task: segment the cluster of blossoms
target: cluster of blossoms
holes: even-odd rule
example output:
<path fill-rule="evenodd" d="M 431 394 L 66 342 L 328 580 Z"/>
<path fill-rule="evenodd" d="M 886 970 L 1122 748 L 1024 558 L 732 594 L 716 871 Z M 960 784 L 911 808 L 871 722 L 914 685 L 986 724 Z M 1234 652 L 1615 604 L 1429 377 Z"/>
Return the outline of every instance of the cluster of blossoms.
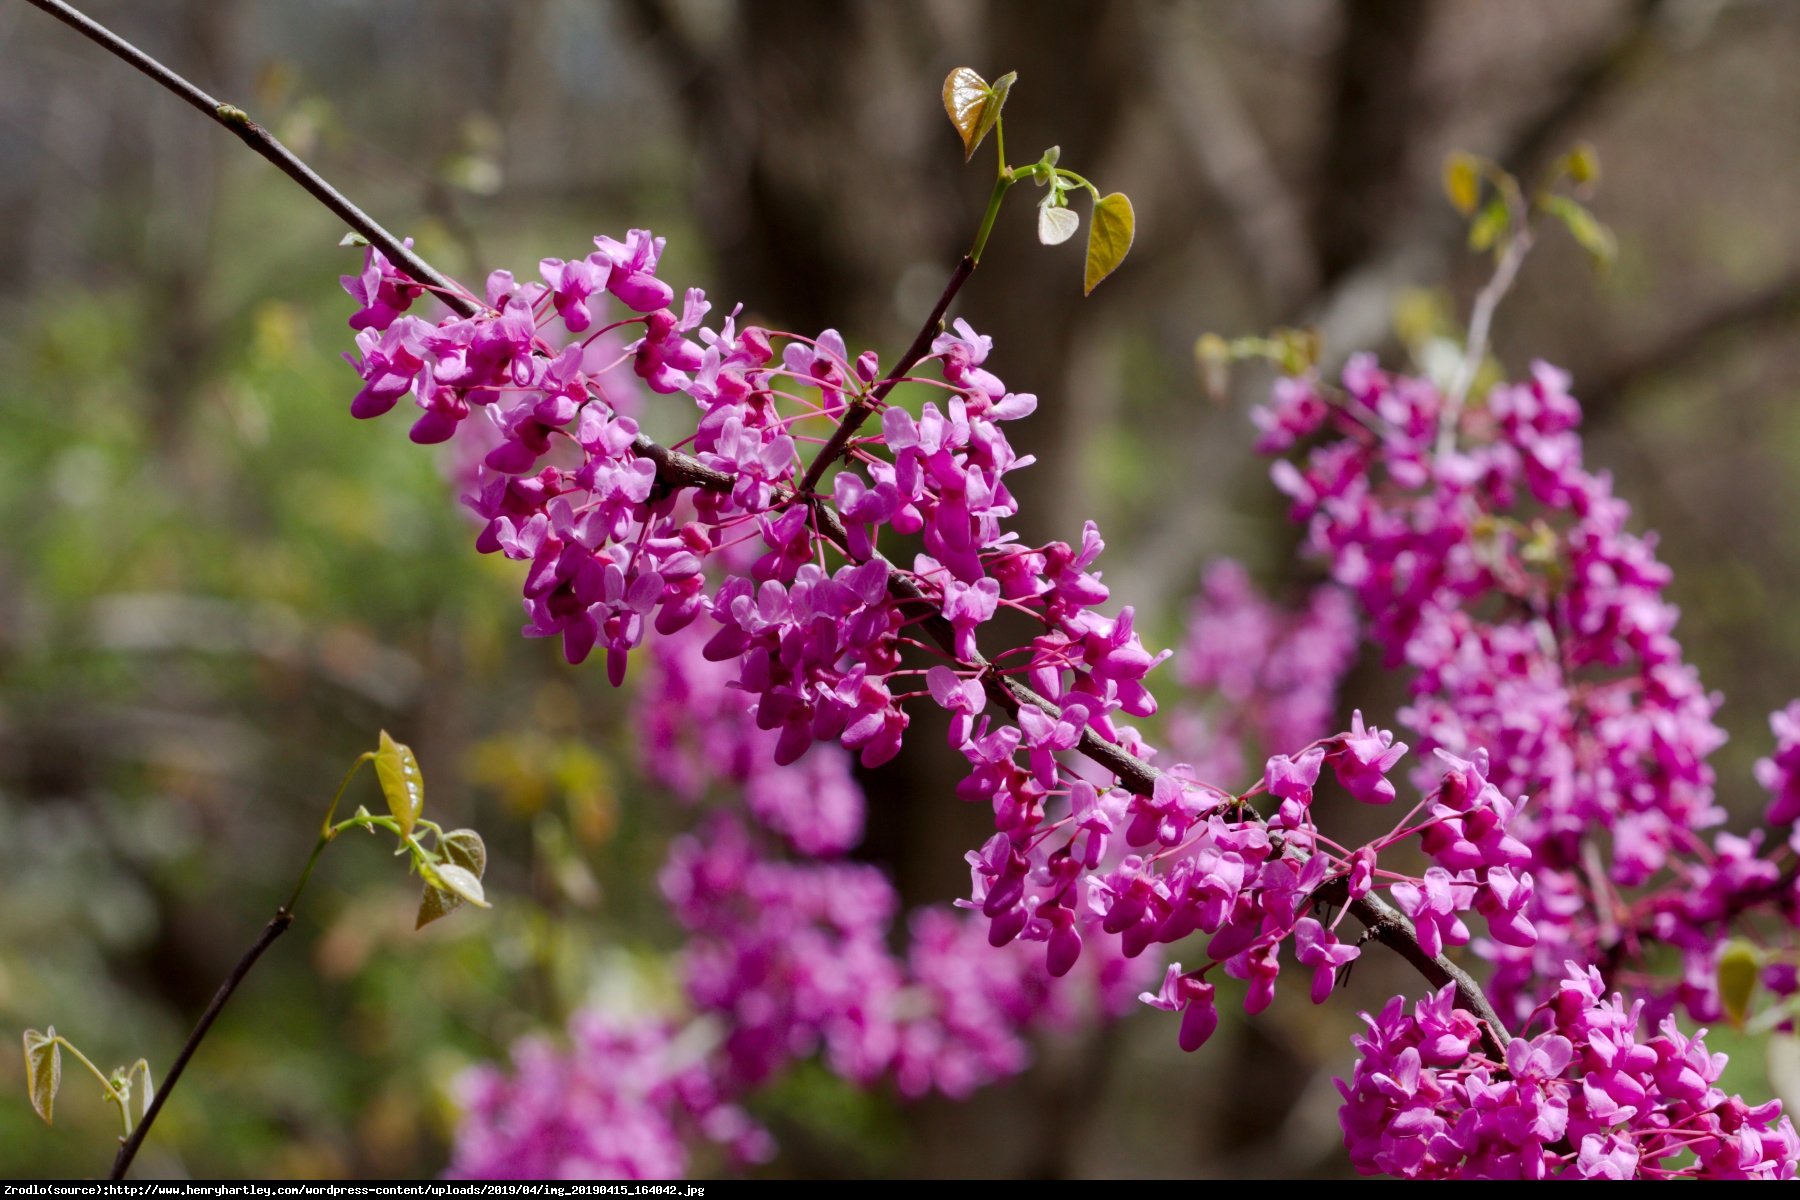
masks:
<path fill-rule="evenodd" d="M 819 742 L 789 765 L 771 754 L 780 735 L 758 728 L 740 690 L 729 687 L 731 666 L 707 659 L 701 640 L 687 632 L 654 642 L 639 716 L 641 765 L 650 778 L 666 777 L 662 763 L 694 759 L 684 748 L 698 746 L 718 768 L 713 780 L 680 777 L 693 799 L 709 788 L 724 808 L 674 844 L 661 876 L 663 892 L 688 938 L 682 957 L 688 999 L 695 1011 L 718 1015 L 726 1026 L 724 1075 L 740 1088 L 758 1084 L 792 1061 L 822 1050 L 826 1066 L 841 1077 L 866 1086 L 888 1079 L 909 1099 L 934 1091 L 958 1097 L 1023 1069 L 1029 1060 L 1029 1033 L 1086 1015 L 1116 1015 L 1128 1006 L 1143 976 L 1119 959 L 1096 959 L 1080 980 L 1052 981 L 1034 955 L 993 952 L 979 927 L 949 911 L 925 909 L 911 915 L 903 952 L 890 951 L 902 902 L 880 869 L 837 857 L 860 841 L 865 801 L 839 745 Z M 770 833 L 788 844 L 785 854 L 767 844 Z M 832 843 L 819 840 L 823 829 L 845 833 Z M 732 810 L 745 807 L 753 825 Z"/>
<path fill-rule="evenodd" d="M 587 1012 L 571 1021 L 569 1050 L 532 1037 L 514 1045 L 512 1076 L 491 1065 L 468 1071 L 458 1083 L 463 1116 L 450 1173 L 459 1178 L 676 1178 L 687 1173 L 689 1144 L 697 1137 L 713 1143 L 738 1163 L 765 1160 L 774 1148 L 766 1132 L 739 1107 L 725 1100 L 707 1057 L 703 1039 L 684 1035 L 668 1024 L 644 1020 L 622 1021 Z"/>
<path fill-rule="evenodd" d="M 682 1173 L 688 1145 L 701 1139 L 717 1142 L 734 1162 L 760 1161 L 774 1146 L 760 1128 L 735 1125 L 739 1111 L 727 1103 L 816 1054 L 830 1072 L 861 1087 L 889 1084 L 905 1099 L 936 1093 L 959 1098 L 1026 1068 L 1033 1033 L 1122 1014 L 1144 981 L 1137 964 L 1095 959 L 1079 979 L 1052 980 L 1033 954 L 993 951 L 977 924 L 943 908 L 911 913 L 903 953 L 891 950 L 901 899 L 880 869 L 841 858 L 861 840 L 866 801 L 840 745 L 818 742 L 791 764 L 774 760 L 779 733 L 759 728 L 741 690 L 729 687 L 736 667 L 706 657 L 705 638 L 692 628 L 652 642 L 635 718 L 638 770 L 678 799 L 714 810 L 673 844 L 660 881 L 673 916 L 687 936 L 678 964 L 691 1014 L 685 1055 L 644 1054 L 620 1078 L 621 1095 L 606 1094 L 619 1046 L 664 1045 L 671 1029 L 661 1017 L 579 1014 L 561 1053 L 535 1038 L 515 1048 L 512 1076 L 484 1067 L 470 1076 L 452 1171 L 463 1177 L 668 1177 Z M 650 1125 L 656 1135 L 638 1155 L 624 1155 L 614 1133 L 583 1136 L 563 1123 L 591 1117 L 562 1115 L 554 1097 L 571 1086 L 589 1103 L 634 1111 L 633 1130 Z M 733 1116 L 675 1121 L 663 1101 L 688 1096 L 710 1096 Z"/>
<path fill-rule="evenodd" d="M 1127 720 L 1157 713 L 1148 677 L 1166 657 L 1143 647 L 1129 606 L 1107 614 L 1097 527 L 1071 544 L 1024 545 L 1006 526 L 1018 509 L 1004 476 L 1023 465 L 1001 428 L 1036 407 L 986 369 L 991 344 L 961 320 L 888 375 L 830 330 L 812 339 L 703 321 L 711 308 L 697 290 L 682 302 L 654 275 L 662 243 L 639 230 L 576 263 L 544 260 L 539 284 L 491 275 L 485 305 L 461 294 L 435 325 L 407 312 L 422 290 L 373 251 L 347 287 L 360 302 L 357 416 L 375 416 L 412 395 L 419 442 L 452 439 L 481 411 L 473 508 L 484 524 L 477 547 L 525 562 L 526 634 L 559 637 L 571 663 L 602 647 L 615 684 L 652 629 L 671 651 L 649 744 L 700 743 L 717 765 L 664 780 L 689 796 L 722 782 L 740 789 L 755 825 L 717 816 L 675 846 L 662 886 L 692 941 L 683 962 L 690 1002 L 726 1029 L 702 1070 L 716 1108 L 798 1056 L 818 1052 L 847 1079 L 959 1094 L 1019 1068 L 1026 1030 L 1057 1007 L 1050 982 L 1084 962 L 1103 999 L 1131 986 L 1123 961 L 1203 933 L 1203 966 L 1173 966 L 1145 1003 L 1181 1014 L 1178 1043 L 1195 1050 L 1218 1024 L 1213 971 L 1245 981 L 1247 1012 L 1269 1005 L 1287 947 L 1321 1003 L 1361 946 L 1338 935 L 1346 913 L 1370 923 L 1397 907 L 1426 956 L 1472 941 L 1471 913 L 1520 1013 L 1553 956 L 1592 963 L 1626 934 L 1676 941 L 1698 962 L 1715 948 L 1718 914 L 1772 888 L 1754 840 L 1700 846 L 1691 833 L 1718 818 L 1704 759 L 1717 742 L 1712 707 L 1672 640 L 1661 569 L 1601 477 L 1581 469 L 1572 402 L 1549 372 L 1470 411 L 1466 449 L 1435 452 L 1444 405 L 1433 388 L 1353 363 L 1348 402 L 1309 381 L 1288 381 L 1262 420 L 1269 449 L 1329 426 L 1335 438 L 1276 474 L 1385 649 L 1421 680 L 1408 719 L 1435 757 L 1414 775 L 1422 798 L 1376 840 L 1349 847 L 1320 831 L 1313 802 L 1326 772 L 1353 799 L 1390 805 L 1405 745 L 1356 716 L 1347 732 L 1318 736 L 1350 653 L 1349 616 L 1329 591 L 1295 620 L 1260 620 L 1225 573 L 1201 603 L 1213 639 L 1246 638 L 1254 665 L 1205 641 L 1182 656 L 1185 676 L 1256 706 L 1228 736 L 1267 751 L 1260 779 L 1239 791 L 1209 781 L 1230 757 L 1183 762 L 1157 752 Z M 886 949 L 899 905 L 878 871 L 830 858 L 855 844 L 863 818 L 848 755 L 872 768 L 899 751 L 912 701 L 928 698 L 950 714 L 949 738 L 970 765 L 957 796 L 992 808 L 995 834 L 971 855 L 973 920 L 923 915 L 904 957 Z M 614 373 L 626 365 L 644 389 L 677 399 L 693 426 L 667 449 L 648 440 Z M 977 635 L 1005 609 L 1035 631 L 1027 644 L 988 660 Z M 1677 873 L 1694 894 L 1658 893 L 1630 908 L 1622 890 Z M 1459 1014 L 1468 1045 L 1505 1046 L 1505 1030 Z M 1589 881 L 1589 829 L 1613 832 L 1612 859 Z M 724 1143 L 754 1157 L 762 1135 L 723 1117 Z M 1412 875 L 1379 855 L 1414 842 L 1429 866 Z M 489 1078 L 484 1122 L 501 1130 L 506 1086 Z M 594 306 L 606 292 L 633 314 L 598 326 Z M 1765 771 L 1787 801 L 1790 746 Z M 1619 1165 L 1615 1129 L 1588 1156 Z M 916 543 L 909 569 L 882 555 Z M 1595 918 L 1575 911 L 1604 883 Z M 978 959 L 977 939 L 1006 953 Z"/>
<path fill-rule="evenodd" d="M 1355 657 L 1359 637 L 1352 600 L 1344 590 L 1330 583 L 1313 588 L 1300 610 L 1288 611 L 1258 593 L 1243 565 L 1226 558 L 1210 565 L 1192 602 L 1172 667 L 1186 695 L 1171 706 L 1167 721 L 1168 751 L 1201 778 L 1228 779 L 1244 776 L 1249 744 L 1271 751 L 1305 745 L 1328 732 L 1336 715 L 1338 688 Z"/>
<path fill-rule="evenodd" d="M 1355 1040 L 1361 1056 L 1351 1081 L 1339 1081 L 1346 1146 L 1358 1170 L 1407 1178 L 1795 1178 L 1800 1140 L 1777 1100 L 1753 1107 L 1717 1088 L 1726 1056 L 1708 1052 L 1701 1036 L 1685 1037 L 1671 1016 L 1646 1037 L 1643 1001 L 1628 1004 L 1616 993 L 1607 999 L 1599 971 L 1570 965 L 1550 1000 L 1539 1008 L 1549 1028 L 1538 1036 L 1511 1040 L 1500 1062 L 1484 1055 L 1474 1019 L 1452 1006 L 1449 989 L 1419 1001 L 1408 1015 L 1403 998 L 1395 997 Z"/>
<path fill-rule="evenodd" d="M 1409 667 L 1413 703 L 1400 717 L 1424 746 L 1462 755 L 1486 749 L 1494 782 L 1509 794 L 1531 796 L 1512 832 L 1530 851 L 1537 890 L 1528 914 L 1539 935 L 1535 947 L 1497 940 L 1483 948 L 1498 964 L 1493 986 L 1504 1010 L 1523 1015 L 1569 961 L 1615 968 L 1635 963 L 1648 942 L 1674 945 L 1685 959 L 1677 981 L 1646 992 L 1657 1015 L 1678 1004 L 1699 1020 L 1717 1020 L 1716 963 L 1732 918 L 1752 907 L 1795 915 L 1794 874 L 1787 846 L 1800 798 L 1792 787 L 1794 715 L 1776 718 L 1784 750 L 1760 772 L 1778 798 L 1767 815 L 1774 836 L 1703 832 L 1723 821 L 1708 758 L 1725 736 L 1712 720 L 1720 697 L 1706 691 L 1672 635 L 1678 614 L 1663 596 L 1671 574 L 1654 556 L 1654 540 L 1627 531 L 1629 507 L 1614 495 L 1608 475 L 1586 469 L 1567 375 L 1539 363 L 1527 382 L 1499 385 L 1466 412 L 1447 412 L 1444 394 L 1429 381 L 1386 373 L 1360 355 L 1343 372 L 1341 392 L 1310 379 L 1285 379 L 1259 417 L 1263 451 L 1285 452 L 1300 438 L 1317 439 L 1299 463 L 1278 459 L 1273 474 L 1338 582 L 1355 593 L 1389 665 Z M 1767 981 L 1785 995 L 1795 990 L 1792 970 L 1772 972 Z"/>

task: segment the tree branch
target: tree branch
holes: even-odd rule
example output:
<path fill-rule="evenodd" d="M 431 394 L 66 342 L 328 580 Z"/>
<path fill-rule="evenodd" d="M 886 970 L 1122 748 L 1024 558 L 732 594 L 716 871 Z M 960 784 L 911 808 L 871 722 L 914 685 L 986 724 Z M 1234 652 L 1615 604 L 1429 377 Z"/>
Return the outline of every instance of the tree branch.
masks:
<path fill-rule="evenodd" d="M 798 486 L 798 495 L 809 496 L 814 492 L 824 473 L 843 452 L 854 435 L 897 384 L 927 353 L 949 306 L 976 267 L 975 257 L 966 254 L 960 261 L 936 303 L 907 350 L 866 397 L 852 404 L 829 439 L 813 459 Z"/>
<path fill-rule="evenodd" d="M 410 275 L 433 286 L 446 304 L 466 317 L 482 310 L 481 306 L 330 185 L 239 109 L 220 103 L 170 69 L 60 0 L 28 0 L 127 62 L 222 125 L 336 213 Z M 1494 1047 L 1503 1047 L 1509 1036 L 1477 981 L 1445 957 L 1426 955 L 1406 918 L 1373 895 L 1353 903 L 1350 910 L 1378 940 L 1398 952 L 1434 985 L 1455 984 L 1458 1004 L 1486 1024 Z M 811 507 L 823 535 L 847 553 L 847 535 L 835 511 L 821 498 L 810 494 L 829 452 L 840 451 L 874 406 L 927 351 L 937 323 L 975 264 L 965 256 L 914 342 L 865 403 L 847 413 L 837 435 L 822 449 L 796 496 Z M 115 1178 L 123 1171 L 197 1045 L 242 977 L 293 918 L 283 909 L 224 983 L 189 1039 L 152 1108 L 114 1165 Z M 736 479 L 640 435 L 633 443 L 633 452 L 657 464 L 659 483 L 671 490 L 686 487 L 730 492 Z M 1075 749 L 1116 776 L 1133 793 L 1149 796 L 1161 771 L 1085 728 Z M 1028 705 L 1057 716 L 1057 705 L 995 669 L 979 652 L 966 665 L 978 669 L 989 696 L 1011 715 Z M 877 555 L 888 568 L 888 590 L 897 599 L 938 606 L 913 577 Z M 934 611 L 921 622 L 927 634 L 954 655 L 955 632 L 940 612 Z"/>
<path fill-rule="evenodd" d="M 145 1137 L 171 1094 L 201 1042 L 236 989 L 266 949 L 288 929 L 293 919 L 291 911 L 282 907 L 266 924 L 258 938 L 240 959 L 224 981 L 188 1037 L 143 1118 L 129 1137 L 122 1141 L 111 1168 L 110 1180 L 121 1180 L 131 1164 Z"/>
<path fill-rule="evenodd" d="M 1800 267 L 1794 267 L 1766 286 L 1740 296 L 1691 318 L 1681 327 L 1658 336 L 1648 350 L 1626 358 L 1590 379 L 1582 388 L 1584 411 L 1591 416 L 1603 413 L 1622 399 L 1625 393 L 1648 377 L 1679 369 L 1735 335 L 1773 330 L 1800 319 Z"/>
<path fill-rule="evenodd" d="M 331 185 L 238 107 L 218 100 L 165 65 L 62 0 L 27 0 L 132 66 L 223 127 L 297 183 L 414 278 L 431 286 L 448 306 L 465 316 L 473 316 L 481 306 Z"/>

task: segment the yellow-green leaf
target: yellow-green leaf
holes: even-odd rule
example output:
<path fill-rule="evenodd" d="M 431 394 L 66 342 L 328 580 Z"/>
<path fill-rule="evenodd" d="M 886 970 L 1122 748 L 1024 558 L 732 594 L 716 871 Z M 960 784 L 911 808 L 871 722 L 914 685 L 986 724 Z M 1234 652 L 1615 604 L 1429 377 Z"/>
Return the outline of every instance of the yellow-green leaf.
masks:
<path fill-rule="evenodd" d="M 992 123 L 983 124 L 989 109 L 993 105 L 993 91 L 982 76 L 971 68 L 961 66 L 951 71 L 944 81 L 942 96 L 946 112 L 965 146 L 965 161 L 971 158 L 980 141 Z"/>
<path fill-rule="evenodd" d="M 1603 268 L 1608 267 L 1616 257 L 1617 250 L 1616 241 L 1611 231 L 1580 203 L 1565 196 L 1549 196 L 1544 201 L 1544 207 L 1561 221 L 1575 239 L 1592 257 L 1597 265 Z"/>
<path fill-rule="evenodd" d="M 1510 211 L 1502 196 L 1493 196 L 1472 223 L 1469 232 L 1469 248 L 1477 252 L 1483 252 L 1493 248 L 1508 231 L 1511 221 Z"/>
<path fill-rule="evenodd" d="M 384 729 L 380 734 L 375 763 L 378 779 L 390 812 L 399 824 L 402 836 L 409 835 L 423 807 L 423 789 L 422 774 L 413 751 L 406 745 L 395 741 Z"/>
<path fill-rule="evenodd" d="M 1115 270 L 1129 252 L 1134 238 L 1135 221 L 1131 201 L 1123 193 L 1112 193 L 1095 202 L 1088 242 L 1084 278 L 1084 294 L 1090 294 L 1098 284 Z"/>
<path fill-rule="evenodd" d="M 981 142 L 1000 120 L 1003 108 L 1012 87 L 1017 78 L 1016 72 L 1009 72 L 989 85 L 987 101 L 982 108 L 980 118 L 975 132 L 974 145 L 970 147 L 971 153 Z"/>
<path fill-rule="evenodd" d="M 1732 939 L 1722 951 L 1716 974 L 1717 988 L 1722 1007 L 1734 1027 L 1743 1027 L 1761 969 L 1761 957 L 1756 947 L 1740 939 Z"/>
<path fill-rule="evenodd" d="M 1573 147 L 1564 157 L 1562 165 L 1572 182 L 1579 186 L 1597 183 L 1600 176 L 1600 165 L 1597 152 L 1591 143 L 1583 142 Z"/>
<path fill-rule="evenodd" d="M 1283 372 L 1290 375 L 1299 375 L 1313 368 L 1318 364 L 1322 351 L 1322 337 L 1317 329 L 1284 327 L 1275 331 L 1274 337 L 1280 350 L 1278 365 Z"/>
<path fill-rule="evenodd" d="M 1480 163 L 1474 156 L 1459 152 L 1449 156 L 1444 165 L 1443 185 L 1446 196 L 1455 208 L 1466 217 L 1473 214 L 1479 201 L 1480 183 Z"/>
<path fill-rule="evenodd" d="M 54 1101 L 61 1082 L 60 1050 L 53 1025 L 44 1033 L 28 1029 L 22 1034 L 27 1072 L 28 1094 L 33 1107 L 46 1124 L 52 1123 Z"/>

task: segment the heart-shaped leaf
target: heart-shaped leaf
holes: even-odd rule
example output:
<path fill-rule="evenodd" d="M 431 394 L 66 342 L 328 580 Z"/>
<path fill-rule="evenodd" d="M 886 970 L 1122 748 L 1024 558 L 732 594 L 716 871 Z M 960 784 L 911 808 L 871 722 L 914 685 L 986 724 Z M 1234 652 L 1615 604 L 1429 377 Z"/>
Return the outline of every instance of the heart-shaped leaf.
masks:
<path fill-rule="evenodd" d="M 992 98 L 992 91 L 983 77 L 971 68 L 961 66 L 951 71 L 944 81 L 942 96 L 946 113 L 959 134 L 965 148 L 965 161 L 971 158 L 985 130 L 982 126 Z"/>
<path fill-rule="evenodd" d="M 413 751 L 407 745 L 394 741 L 384 729 L 380 734 L 375 763 L 379 783 L 391 813 L 398 823 L 403 837 L 409 834 L 422 810 L 423 802 L 422 774 Z"/>
<path fill-rule="evenodd" d="M 1564 224 L 1576 241 L 1590 254 L 1596 265 L 1602 268 L 1609 267 L 1617 255 L 1617 245 L 1613 233 L 1579 202 L 1564 196 L 1550 196 L 1543 201 L 1545 207 Z"/>
<path fill-rule="evenodd" d="M 459 829 L 444 835 L 440 847 L 450 864 L 458 866 L 471 873 L 479 880 L 484 875 L 487 857 L 484 841 L 475 830 Z M 420 928 L 453 912 L 464 903 L 463 898 L 453 891 L 435 886 L 428 882 L 423 890 L 417 915 L 415 929 Z"/>
<path fill-rule="evenodd" d="M 27 1071 L 28 1094 L 33 1107 L 46 1124 L 52 1123 L 53 1105 L 61 1080 L 60 1050 L 53 1025 L 44 1033 L 28 1029 L 22 1034 Z"/>
<path fill-rule="evenodd" d="M 439 863 L 428 868 L 427 878 L 445 890 L 478 907 L 490 909 L 491 905 L 485 898 L 481 882 L 474 873 L 463 867 L 450 863 Z"/>
<path fill-rule="evenodd" d="M 1039 208 L 1038 235 L 1041 243 L 1045 245 L 1056 245 L 1066 241 L 1078 230 L 1079 218 L 1075 211 L 1067 207 L 1051 207 L 1046 205 Z"/>
<path fill-rule="evenodd" d="M 460 897 L 427 883 L 423 888 L 416 916 L 415 930 L 422 929 L 427 925 L 450 914 L 462 906 L 463 902 Z"/>
<path fill-rule="evenodd" d="M 1135 220 L 1131 202 L 1123 193 L 1112 193 L 1095 202 L 1088 242 L 1084 278 L 1084 294 L 1090 294 L 1099 283 L 1116 269 L 1130 250 L 1134 237 Z"/>
<path fill-rule="evenodd" d="M 487 854 L 484 841 L 479 833 L 471 829 L 458 829 L 445 834 L 440 846 L 449 861 L 470 871 L 478 878 L 484 877 Z"/>

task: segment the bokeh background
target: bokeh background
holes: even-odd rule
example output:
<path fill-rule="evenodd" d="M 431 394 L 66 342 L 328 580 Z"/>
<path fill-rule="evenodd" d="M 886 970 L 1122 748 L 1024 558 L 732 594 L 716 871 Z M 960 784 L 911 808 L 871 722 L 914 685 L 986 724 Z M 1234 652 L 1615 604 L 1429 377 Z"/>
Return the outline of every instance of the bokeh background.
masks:
<path fill-rule="evenodd" d="M 1007 125 L 1015 159 L 1059 142 L 1063 163 L 1136 200 L 1139 242 L 1125 268 L 1084 303 L 1077 244 L 1038 248 L 1027 204 L 1009 209 L 958 311 L 995 338 L 998 373 L 1044 402 L 1017 437 L 1037 457 L 1023 495 L 1025 538 L 1069 537 L 1090 516 L 1108 531 L 1107 579 L 1170 639 L 1204 562 L 1234 554 L 1279 596 L 1310 583 L 1244 415 L 1267 377 L 1240 371 L 1228 402 L 1208 400 L 1193 365 L 1195 335 L 1317 325 L 1329 364 L 1362 347 L 1402 365 L 1456 325 L 1485 273 L 1438 188 L 1445 154 L 1474 150 L 1529 176 L 1579 138 L 1595 143 L 1606 174 L 1595 208 L 1619 236 L 1617 266 L 1598 277 L 1566 236 L 1546 235 L 1499 318 L 1495 352 L 1515 372 L 1539 356 L 1570 368 L 1589 415 L 1590 460 L 1611 467 L 1672 565 L 1689 656 L 1725 695 L 1721 792 L 1748 812 L 1766 713 L 1800 691 L 1800 219 L 1800 6 L 1773 0 L 1214 0 L 1204 2 L 655 0 L 93 0 L 93 14 L 263 122 L 440 267 L 465 278 L 583 252 L 593 234 L 647 225 L 669 238 L 666 276 L 792 331 L 840 326 L 854 345 L 902 346 L 968 238 L 989 181 L 986 166 L 964 167 L 937 97 L 949 67 L 1019 71 Z M 147 1054 L 160 1074 L 213 988 L 288 888 L 342 768 L 385 727 L 417 747 L 437 815 L 487 832 L 497 909 L 412 933 L 413 888 L 376 844 L 348 841 L 328 854 L 295 923 L 228 1010 L 139 1160 L 145 1174 L 414 1176 L 442 1169 L 452 1118 L 448 1080 L 609 990 L 659 977 L 674 940 L 648 886 L 675 817 L 629 770 L 624 696 L 544 643 L 520 641 L 512 565 L 478 556 L 450 486 L 393 422 L 352 423 L 339 224 L 288 181 L 190 110 L 19 0 L 0 0 L 0 1029 L 0 1176 L 97 1174 L 109 1162 L 116 1117 L 72 1074 L 50 1130 L 27 1107 L 16 1030 L 53 1022 L 106 1067 Z M 1398 982 L 1370 963 L 1343 1002 L 1289 1005 L 1186 1058 L 1156 1016 L 1048 1041 L 1030 1073 L 967 1104 L 900 1105 L 804 1071 L 756 1102 L 785 1147 L 767 1174 L 1339 1174 L 1334 1090 L 1357 1006 L 1379 1002 Z M 985 822 L 948 799 L 957 762 L 925 736 L 867 784 L 875 807 L 866 856 L 889 867 L 912 902 L 949 902 Z M 1367 665 L 1349 691 L 1387 724 L 1397 698 Z"/>

